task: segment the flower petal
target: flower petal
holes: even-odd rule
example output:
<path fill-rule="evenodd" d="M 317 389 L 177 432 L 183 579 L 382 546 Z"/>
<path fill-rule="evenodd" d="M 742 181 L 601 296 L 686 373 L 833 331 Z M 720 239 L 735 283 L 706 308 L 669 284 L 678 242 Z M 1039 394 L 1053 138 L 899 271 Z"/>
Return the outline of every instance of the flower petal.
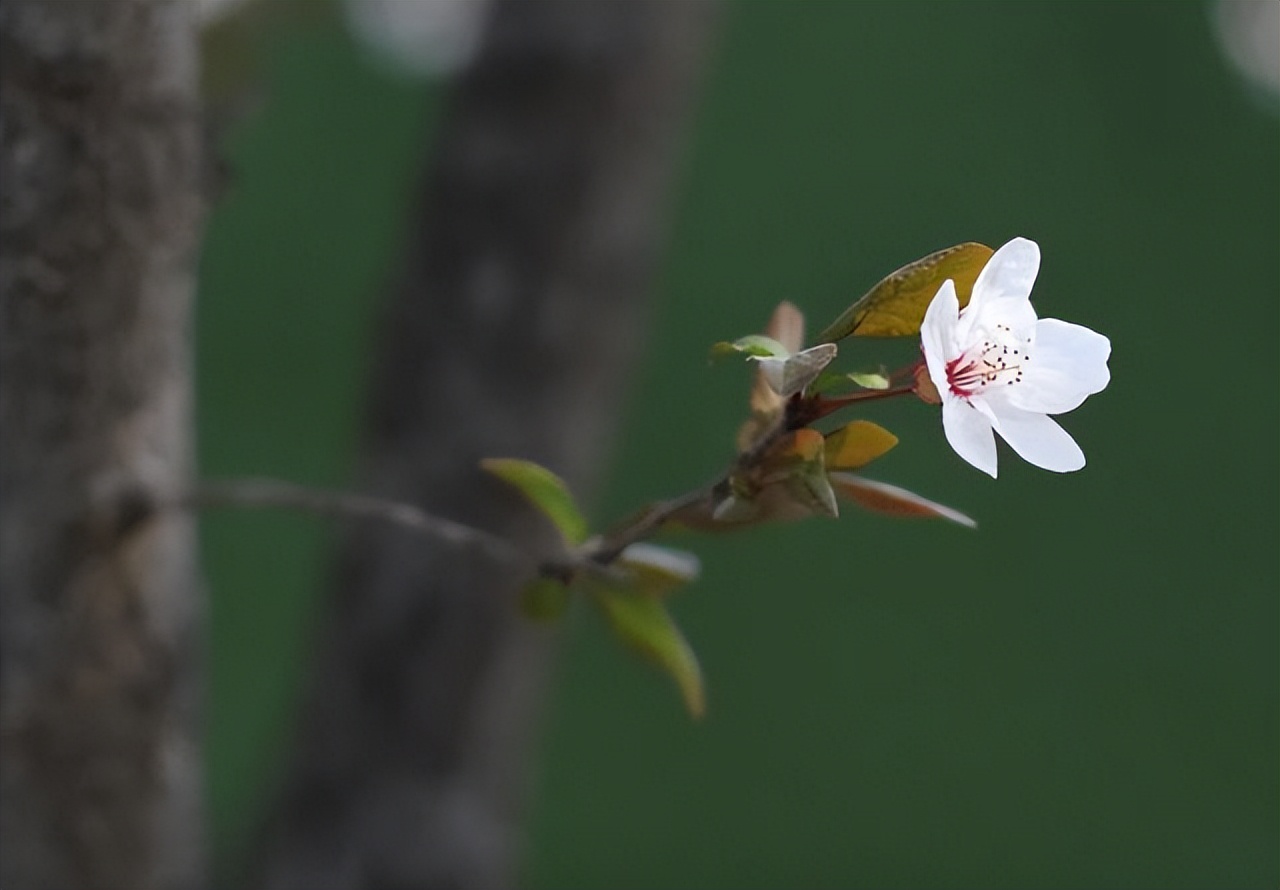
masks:
<path fill-rule="evenodd" d="M 985 301 L 976 313 L 966 313 L 967 318 L 962 316 L 959 336 L 966 338 L 962 341 L 972 345 L 977 341 L 990 338 L 998 342 L 1006 342 L 1008 337 L 1024 342 L 1032 339 L 1036 328 L 1037 316 L 1034 307 L 1028 298 L 1000 298 Z"/>
<path fill-rule="evenodd" d="M 958 321 L 960 310 L 954 283 L 951 279 L 946 279 L 927 309 L 921 327 L 921 342 L 930 376 L 935 386 L 942 392 L 949 389 L 946 371 L 946 363 L 960 353 L 954 346 L 954 332 Z"/>
<path fill-rule="evenodd" d="M 985 472 L 993 478 L 997 478 L 997 451 L 990 421 L 980 412 L 964 400 L 951 395 L 948 391 L 943 391 L 943 423 L 947 440 L 958 455 L 975 467 Z"/>
<path fill-rule="evenodd" d="M 1107 337 L 1083 326 L 1047 317 L 1037 323 L 1032 353 L 1035 360 L 1044 362 L 1071 376 L 1089 394 L 1100 392 L 1108 385 L 1111 377 L 1107 365 L 1111 351 L 1111 343 Z"/>
<path fill-rule="evenodd" d="M 1019 409 L 1041 413 L 1060 414 L 1076 409 L 1089 395 L 1105 389 L 1110 377 L 1107 362 L 1110 352 L 1110 340 L 1087 328 L 1054 319 L 1043 319 L 1037 323 L 1029 360 L 1022 365 L 1023 378 L 1020 384 L 1000 389 L 1001 401 Z"/>
<path fill-rule="evenodd" d="M 1040 263 L 1040 251 L 1036 242 L 1020 237 L 1011 240 L 997 250 L 979 275 L 974 285 L 971 306 L 982 301 L 1010 298 L 1022 300 L 1028 299 L 1037 276 Z"/>
<path fill-rule="evenodd" d="M 1037 318 L 1029 300 L 1040 262 L 1039 248 L 1034 242 L 1017 237 L 995 252 L 975 282 L 970 302 L 961 316 L 956 331 L 957 343 L 965 348 L 990 337 L 1002 328 L 1017 339 L 1030 338 Z"/>
<path fill-rule="evenodd" d="M 1005 408 L 997 413 L 996 430 L 1022 459 L 1038 467 L 1055 472 L 1068 472 L 1081 469 L 1086 464 L 1084 454 L 1072 437 L 1053 420 L 1044 414 L 1012 408 Z"/>

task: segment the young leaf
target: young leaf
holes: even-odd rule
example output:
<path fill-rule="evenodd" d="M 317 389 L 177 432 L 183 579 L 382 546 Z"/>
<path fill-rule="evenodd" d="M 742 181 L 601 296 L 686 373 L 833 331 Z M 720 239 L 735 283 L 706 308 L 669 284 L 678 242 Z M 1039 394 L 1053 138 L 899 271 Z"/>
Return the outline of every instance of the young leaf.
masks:
<path fill-rule="evenodd" d="M 840 429 L 829 434 L 825 441 L 825 465 L 828 470 L 854 470 L 866 465 L 891 450 L 899 441 L 896 436 L 873 422 L 862 420 L 855 420 Z"/>
<path fill-rule="evenodd" d="M 642 593 L 654 596 L 665 596 L 697 578 L 700 573 L 700 562 L 694 554 L 672 548 L 640 542 L 627 546 L 618 557 L 617 563 L 624 571 L 636 590 Z"/>
<path fill-rule="evenodd" d="M 847 497 L 864 508 L 885 514 L 901 516 L 943 518 L 970 528 L 976 528 L 977 524 L 973 519 L 960 512 L 922 497 L 899 487 L 845 473 L 835 472 L 829 474 L 830 482 L 838 493 Z"/>
<path fill-rule="evenodd" d="M 509 458 L 488 458 L 479 462 L 482 468 L 518 488 L 524 496 L 554 524 L 568 547 L 577 546 L 588 537 L 588 525 L 566 485 L 558 476 L 538 464 L 525 460 Z"/>
<path fill-rule="evenodd" d="M 866 389 L 879 390 L 884 390 L 888 389 L 890 385 L 890 381 L 886 375 L 882 372 L 878 373 L 868 372 L 852 372 L 847 375 L 849 379 L 858 385 Z"/>
<path fill-rule="evenodd" d="M 884 337 L 910 336 L 919 332 L 926 309 L 945 280 L 953 279 L 962 309 L 968 303 L 974 282 L 994 252 L 991 248 L 977 242 L 968 242 L 933 253 L 898 270 L 882 280 L 852 305 L 817 337 L 819 343 L 835 342 L 849 335 Z"/>
<path fill-rule="evenodd" d="M 837 347 L 833 344 L 827 342 L 787 357 L 753 357 L 759 364 L 761 374 L 771 389 L 781 397 L 785 399 L 801 391 L 816 379 L 822 371 L 836 357 Z"/>
<path fill-rule="evenodd" d="M 660 599 L 642 594 L 624 592 L 605 588 L 595 588 L 593 593 L 618 638 L 625 644 L 651 660 L 670 675 L 682 693 L 686 707 L 693 717 L 701 717 L 705 710 L 705 696 L 702 675 L 696 656 Z"/>
<path fill-rule="evenodd" d="M 740 427 L 736 440 L 739 451 L 746 451 L 753 447 L 760 437 L 773 427 L 784 410 L 785 400 L 775 392 L 766 379 L 762 369 L 758 368 L 753 376 L 750 398 L 751 417 Z M 805 321 L 802 313 L 790 302 L 782 301 L 774 310 L 765 328 L 765 335 L 783 348 L 788 355 L 803 348 Z"/>
<path fill-rule="evenodd" d="M 835 518 L 839 515 L 835 494 L 820 462 L 803 463 L 786 482 L 787 490 L 795 501 L 815 514 Z"/>
<path fill-rule="evenodd" d="M 732 493 L 716 504 L 712 512 L 712 519 L 718 523 L 732 524 L 745 522 L 758 518 L 760 511 L 759 505 L 748 498 Z"/>
<path fill-rule="evenodd" d="M 540 621 L 550 621 L 561 617 L 567 609 L 571 597 L 570 590 L 561 582 L 551 578 L 539 577 L 527 584 L 522 590 L 520 596 L 520 604 L 527 617 Z"/>
<path fill-rule="evenodd" d="M 778 355 L 789 355 L 803 348 L 805 322 L 803 314 L 790 302 L 782 301 L 774 310 L 765 328 L 765 336 L 781 347 L 784 351 Z M 752 384 L 750 403 L 753 414 L 760 415 L 771 415 L 782 408 L 782 400 L 768 385 L 758 370 Z"/>
<path fill-rule="evenodd" d="M 756 499 L 764 519 L 788 521 L 814 515 L 837 517 L 838 508 L 824 469 L 825 440 L 821 433 L 811 428 L 801 428 L 779 441 L 763 460 L 760 480 L 761 490 Z"/>
<path fill-rule="evenodd" d="M 776 464 L 785 466 L 797 463 L 818 461 L 823 457 L 825 449 L 825 440 L 822 434 L 816 430 L 807 427 L 793 431 L 774 445 L 769 454 L 767 462 L 770 465 Z"/>
<path fill-rule="evenodd" d="M 787 358 L 792 353 L 785 346 L 773 338 L 762 335 L 749 335 L 732 342 L 722 341 L 715 344 L 711 347 L 711 358 L 719 358 L 735 355 L 743 355 L 749 358 Z"/>

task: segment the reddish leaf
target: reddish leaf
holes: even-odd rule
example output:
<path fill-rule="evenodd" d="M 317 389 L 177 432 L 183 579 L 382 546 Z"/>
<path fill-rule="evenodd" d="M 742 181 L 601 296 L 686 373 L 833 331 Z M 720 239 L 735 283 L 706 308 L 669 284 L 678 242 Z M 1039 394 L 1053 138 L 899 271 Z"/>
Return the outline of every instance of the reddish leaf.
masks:
<path fill-rule="evenodd" d="M 829 475 L 830 481 L 836 491 L 864 508 L 885 514 L 901 516 L 941 518 L 975 529 L 977 523 L 971 518 L 960 512 L 922 497 L 899 487 L 845 473 L 836 472 Z"/>

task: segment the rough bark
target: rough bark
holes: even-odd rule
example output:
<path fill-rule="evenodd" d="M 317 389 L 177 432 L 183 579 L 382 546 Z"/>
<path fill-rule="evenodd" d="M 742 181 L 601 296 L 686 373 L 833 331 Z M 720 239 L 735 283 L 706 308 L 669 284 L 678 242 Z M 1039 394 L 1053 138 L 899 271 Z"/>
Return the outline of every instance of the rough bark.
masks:
<path fill-rule="evenodd" d="M 195 544 L 190 518 L 151 508 L 189 483 L 191 459 L 189 315 L 193 296 L 193 257 L 201 213 L 195 31 L 184 2 L 5 2 L 0 7 L 0 189 L 0 687 L 0 882 L 6 890 L 50 890 L 196 887 L 202 883 L 199 749 L 194 678 L 200 655 Z"/>
<path fill-rule="evenodd" d="M 475 469 L 483 456 L 523 456 L 561 472 L 577 492 L 589 491 L 602 462 L 642 323 L 662 233 L 663 209 L 714 9 L 704 3 L 515 0 L 497 5 L 478 59 L 462 76 L 442 128 L 417 225 L 384 330 L 363 451 L 363 488 L 524 541 L 548 541 L 545 527 L 516 496 Z M 521 798 L 551 649 L 551 636 L 521 620 L 512 598 L 521 579 L 501 564 L 382 527 L 354 530 L 343 541 L 331 622 L 292 761 L 255 871 L 257 884 L 270 888 L 498 888 L 514 883 Z"/>

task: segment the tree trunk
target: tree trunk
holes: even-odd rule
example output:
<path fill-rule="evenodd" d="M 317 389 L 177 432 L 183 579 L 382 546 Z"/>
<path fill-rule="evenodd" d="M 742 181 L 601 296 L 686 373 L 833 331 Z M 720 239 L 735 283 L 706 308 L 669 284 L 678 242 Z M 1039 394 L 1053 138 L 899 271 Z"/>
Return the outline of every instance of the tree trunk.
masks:
<path fill-rule="evenodd" d="M 193 294 L 194 251 L 202 212 L 195 29 L 185 2 L 5 2 L 0 7 L 0 188 L 0 756 L 0 882 L 6 890 L 197 888 L 202 882 L 197 670 L 202 648 L 194 534 L 190 518 L 153 509 L 189 484 L 192 454 L 189 318 Z"/>
<path fill-rule="evenodd" d="M 484 456 L 521 456 L 547 464 L 581 493 L 596 481 L 638 338 L 661 240 L 664 203 L 714 9 L 707 3 L 514 0 L 496 5 L 480 54 L 461 78 L 440 134 L 433 171 L 425 182 L 421 216 L 384 329 L 363 450 L 365 489 L 500 533 L 534 547 L 548 545 L 550 531 L 515 494 L 476 470 Z M 514 883 L 520 806 L 553 638 L 547 630 L 527 626 L 513 603 L 521 578 L 502 565 L 382 527 L 351 530 L 342 544 L 332 616 L 295 750 L 256 865 L 256 883 L 267 888 L 499 888 Z"/>

